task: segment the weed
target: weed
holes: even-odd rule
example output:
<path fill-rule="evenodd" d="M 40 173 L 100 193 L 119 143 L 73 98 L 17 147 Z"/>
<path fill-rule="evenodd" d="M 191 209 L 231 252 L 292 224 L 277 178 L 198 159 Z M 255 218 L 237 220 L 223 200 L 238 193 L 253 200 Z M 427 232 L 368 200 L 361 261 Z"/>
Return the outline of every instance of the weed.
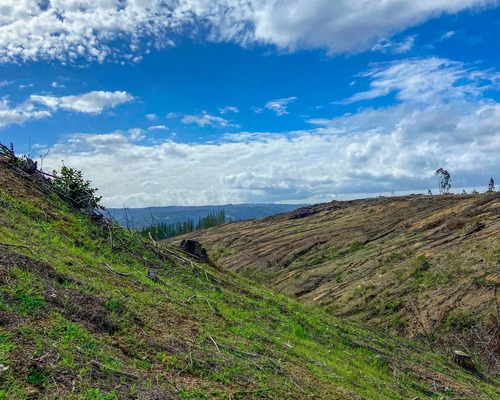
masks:
<path fill-rule="evenodd" d="M 430 268 L 430 264 L 429 262 L 424 255 L 420 255 L 413 261 L 411 265 L 413 269 L 411 273 L 411 275 L 415 280 L 419 280 L 423 278 L 423 276 L 424 272 L 429 270 Z"/>

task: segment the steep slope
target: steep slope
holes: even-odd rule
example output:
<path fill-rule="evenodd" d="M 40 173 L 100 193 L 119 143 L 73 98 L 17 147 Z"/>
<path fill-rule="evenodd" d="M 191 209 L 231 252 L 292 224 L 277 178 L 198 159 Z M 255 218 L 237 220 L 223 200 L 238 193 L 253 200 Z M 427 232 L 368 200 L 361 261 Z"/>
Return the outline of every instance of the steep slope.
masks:
<path fill-rule="evenodd" d="M 358 324 L 347 324 L 316 308 L 308 307 L 273 293 L 231 272 L 221 270 L 199 262 L 167 245 L 144 241 L 134 233 L 105 222 L 93 223 L 47 192 L 49 188 L 40 176 L 21 177 L 0 163 L 0 365 L 0 399 L 153 399 L 218 398 L 243 399 L 260 398 L 283 399 L 382 399 L 435 398 L 449 395 L 461 399 L 500 398 L 499 382 L 466 371 L 451 363 L 448 355 L 428 351 L 416 345 L 367 331 Z"/>
<path fill-rule="evenodd" d="M 439 342 L 447 348 L 454 346 L 476 353 L 491 370 L 500 373 L 500 344 L 497 287 L 500 283 L 500 192 L 479 195 L 415 196 L 370 199 L 320 204 L 264 219 L 232 223 L 188 235 L 202 242 L 218 265 L 264 283 L 273 289 L 310 304 L 324 305 L 337 316 L 348 316 L 378 325 L 387 330 Z"/>

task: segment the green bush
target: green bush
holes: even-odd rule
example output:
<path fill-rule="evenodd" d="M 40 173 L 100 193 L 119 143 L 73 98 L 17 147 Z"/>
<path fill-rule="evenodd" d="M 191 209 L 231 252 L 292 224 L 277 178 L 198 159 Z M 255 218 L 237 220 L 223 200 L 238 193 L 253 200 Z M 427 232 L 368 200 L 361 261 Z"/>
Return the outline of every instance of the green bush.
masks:
<path fill-rule="evenodd" d="M 52 181 L 52 187 L 59 197 L 68 202 L 74 207 L 78 209 L 104 209 L 99 203 L 102 197 L 96 197 L 95 194 L 98 189 L 90 187 L 91 182 L 83 179 L 82 171 L 63 165 L 60 172 L 54 171 L 53 172 L 54 177 Z"/>

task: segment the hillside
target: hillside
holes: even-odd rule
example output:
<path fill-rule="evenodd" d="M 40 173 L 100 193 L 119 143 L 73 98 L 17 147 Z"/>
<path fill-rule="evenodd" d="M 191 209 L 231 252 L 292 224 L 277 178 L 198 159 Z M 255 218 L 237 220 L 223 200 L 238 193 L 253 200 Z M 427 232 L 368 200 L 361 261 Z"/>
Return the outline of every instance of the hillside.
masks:
<path fill-rule="evenodd" d="M 315 205 L 265 219 L 237 222 L 188 235 L 202 242 L 218 265 L 258 281 L 277 291 L 310 305 L 321 305 L 334 315 L 368 323 L 392 334 L 401 334 L 411 338 L 420 338 L 434 346 L 446 350 L 456 347 L 475 354 L 492 373 L 500 374 L 500 338 L 497 287 L 500 283 L 500 193 L 474 195 L 414 196 L 368 199 Z"/>
<path fill-rule="evenodd" d="M 428 350 L 415 343 L 390 337 L 334 317 L 319 308 L 304 305 L 279 295 L 236 274 L 198 261 L 167 244 L 145 241 L 134 233 L 102 220 L 94 223 L 54 196 L 47 183 L 40 175 L 21 176 L 0 162 L 0 399 L 199 399 L 206 398 L 247 399 L 258 398 L 281 399 L 422 399 L 435 398 L 482 399 L 500 398 L 498 380 L 465 370 L 450 362 L 450 355 Z"/>

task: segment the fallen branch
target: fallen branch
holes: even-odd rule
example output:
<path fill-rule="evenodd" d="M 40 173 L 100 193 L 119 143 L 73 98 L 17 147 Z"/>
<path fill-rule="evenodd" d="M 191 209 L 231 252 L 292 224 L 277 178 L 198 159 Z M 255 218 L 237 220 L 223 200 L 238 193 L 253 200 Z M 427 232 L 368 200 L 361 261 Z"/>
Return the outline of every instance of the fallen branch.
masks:
<path fill-rule="evenodd" d="M 0 242 L 0 245 L 15 247 L 24 248 L 28 250 L 32 255 L 36 255 L 35 254 L 32 249 L 25 245 L 19 244 L 14 244 L 2 242 Z"/>
<path fill-rule="evenodd" d="M 148 236 L 151 241 L 152 241 L 154 247 L 155 245 L 156 247 L 156 242 L 153 238 L 151 234 L 152 233 L 148 231 Z"/>
<path fill-rule="evenodd" d="M 497 320 L 497 322 L 500 326 L 500 315 L 498 306 L 497 295 L 497 287 L 498 286 L 494 285 L 494 298 L 496 314 Z"/>
<path fill-rule="evenodd" d="M 115 369 L 107 366 L 101 363 L 96 360 L 92 360 L 91 363 L 94 366 L 99 368 L 103 370 L 106 370 L 113 374 L 117 375 L 121 375 L 131 379 L 139 379 L 139 376 L 136 375 L 128 372 Z"/>
<path fill-rule="evenodd" d="M 130 274 L 125 273 L 117 271 L 113 269 L 106 263 L 104 263 L 104 266 L 111 272 L 119 276 L 124 277 L 130 276 Z"/>
<path fill-rule="evenodd" d="M 289 376 L 289 380 L 301 391 L 306 394 L 308 393 L 302 388 L 290 377 Z"/>
<path fill-rule="evenodd" d="M 210 338 L 218 352 L 220 352 L 220 351 L 219 347 L 215 341 L 212 336 L 208 335 L 209 339 Z"/>

